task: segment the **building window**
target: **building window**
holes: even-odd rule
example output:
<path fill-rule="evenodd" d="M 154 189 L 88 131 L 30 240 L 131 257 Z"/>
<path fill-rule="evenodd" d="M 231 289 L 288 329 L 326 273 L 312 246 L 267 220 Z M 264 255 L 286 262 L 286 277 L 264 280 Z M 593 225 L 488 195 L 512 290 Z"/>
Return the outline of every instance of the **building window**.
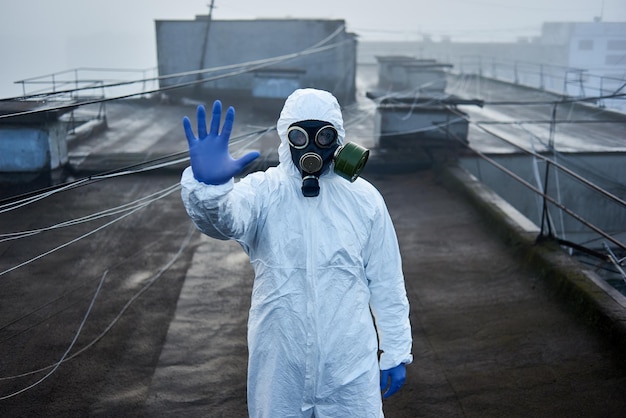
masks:
<path fill-rule="evenodd" d="M 605 60 L 605 64 L 608 65 L 626 65 L 626 54 L 621 54 L 623 55 L 607 55 Z"/>
<path fill-rule="evenodd" d="M 607 44 L 607 49 L 612 51 L 617 50 L 626 50 L 626 40 L 609 40 Z"/>
<path fill-rule="evenodd" d="M 593 48 L 593 40 L 579 40 L 578 43 L 578 50 L 592 50 Z"/>

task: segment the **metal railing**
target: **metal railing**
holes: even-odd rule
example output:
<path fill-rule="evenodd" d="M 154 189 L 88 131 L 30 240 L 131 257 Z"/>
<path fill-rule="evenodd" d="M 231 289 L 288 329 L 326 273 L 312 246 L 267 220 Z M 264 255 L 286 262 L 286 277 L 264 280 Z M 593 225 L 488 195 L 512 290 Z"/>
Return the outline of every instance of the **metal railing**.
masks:
<path fill-rule="evenodd" d="M 138 96 L 143 97 L 150 91 L 154 91 L 157 81 L 156 68 L 144 69 L 94 68 L 81 67 L 15 81 L 22 86 L 22 96 L 12 99 L 17 100 L 44 100 L 48 102 L 71 103 L 80 103 L 86 101 L 98 103 L 98 109 L 95 115 L 89 111 L 84 114 L 79 114 L 82 110 L 73 108 L 68 114 L 61 116 L 67 120 L 68 133 L 74 134 L 77 127 L 81 125 L 87 120 L 94 119 L 99 120 L 106 119 L 105 98 L 139 93 Z"/>
<path fill-rule="evenodd" d="M 626 262 L 626 242 L 618 238 L 625 231 L 608 231 L 580 214 L 580 210 L 567 206 L 563 203 L 557 183 L 550 184 L 550 177 L 556 177 L 561 173 L 591 191 L 597 196 L 607 200 L 621 210 L 626 212 L 626 199 L 596 184 L 589 179 L 558 161 L 553 144 L 549 146 L 548 154 L 538 152 L 532 149 L 527 148 L 492 131 L 485 124 L 478 122 L 473 122 L 465 115 L 459 113 L 460 117 L 466 118 L 468 122 L 490 136 L 516 148 L 524 154 L 532 157 L 535 164 L 541 160 L 544 164 L 543 178 L 538 178 L 536 186 L 510 168 L 499 162 L 495 158 L 467 145 L 468 150 L 479 158 L 485 161 L 523 186 L 541 199 L 541 210 L 540 231 L 537 237 L 537 241 L 550 240 L 570 249 L 570 254 L 575 252 L 600 259 L 606 264 L 605 270 L 610 266 L 615 268 L 614 274 L 621 278 L 622 285 L 626 285 L 626 275 L 624 266 Z M 598 238 L 593 241 L 601 241 L 601 248 L 592 248 L 583 242 L 575 242 L 565 239 L 565 231 L 557 232 L 551 209 L 559 214 L 568 216 Z M 553 119 L 552 125 L 556 124 Z"/>
<path fill-rule="evenodd" d="M 157 72 L 156 68 L 138 69 L 99 68 L 81 67 L 38 76 L 13 82 L 22 86 L 23 97 L 28 97 L 40 95 L 52 96 L 60 99 L 64 98 L 74 99 L 82 97 L 103 97 L 120 94 L 119 90 L 147 92 L 154 89 L 155 77 Z M 106 93 L 111 90 L 115 90 L 115 93 Z"/>
<path fill-rule="evenodd" d="M 445 61 L 454 65 L 454 72 L 464 75 L 476 75 L 545 91 L 563 96 L 581 98 L 589 98 L 588 102 L 596 105 L 601 108 L 608 108 L 626 112 L 626 77 L 619 77 L 594 74 L 585 69 L 493 57 L 473 56 L 446 57 Z"/>
<path fill-rule="evenodd" d="M 623 239 L 624 230 L 615 231 L 597 224 L 604 223 L 599 219 L 587 219 L 589 215 L 580 215 L 585 211 L 564 204 L 559 187 L 558 178 L 561 174 L 590 191 L 591 195 L 607 199 L 607 204 L 620 213 L 626 213 L 626 197 L 621 193 L 613 193 L 594 183 L 590 179 L 561 163 L 562 159 L 554 147 L 554 130 L 558 123 L 554 110 L 564 99 L 592 104 L 600 108 L 610 108 L 626 113 L 626 78 L 594 75 L 585 70 L 577 68 L 481 56 L 461 56 L 456 59 L 435 56 L 436 59 L 454 65 L 450 73 L 456 76 L 476 76 L 480 78 L 491 79 L 546 92 L 555 95 L 551 120 L 545 121 L 550 127 L 550 142 L 546 153 L 541 153 L 510 140 L 489 129 L 489 123 L 474 122 L 466 115 L 459 113 L 459 117 L 466 118 L 469 123 L 490 136 L 510 145 L 532 158 L 536 175 L 535 184 L 490 156 L 465 144 L 470 152 L 523 186 L 540 199 L 539 212 L 540 232 L 536 240 L 552 240 L 569 249 L 571 254 L 576 253 L 601 259 L 607 268 L 612 266 L 622 285 L 626 285 L 626 243 Z M 566 239 L 565 229 L 558 231 L 553 219 L 556 215 L 569 217 L 593 238 L 594 246 L 585 241 L 577 242 Z M 538 160 L 543 163 L 543 175 L 539 174 Z M 545 104 L 551 102 L 548 97 Z"/>

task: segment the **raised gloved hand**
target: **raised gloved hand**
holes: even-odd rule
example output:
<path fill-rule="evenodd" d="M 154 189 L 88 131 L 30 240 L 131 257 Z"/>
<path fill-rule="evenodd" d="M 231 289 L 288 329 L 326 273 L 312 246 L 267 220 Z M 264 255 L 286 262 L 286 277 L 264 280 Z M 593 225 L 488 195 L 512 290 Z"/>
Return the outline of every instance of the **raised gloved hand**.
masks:
<path fill-rule="evenodd" d="M 204 106 L 198 106 L 197 111 L 198 137 L 195 137 L 189 118 L 185 116 L 183 120 L 183 126 L 188 142 L 192 170 L 196 180 L 208 184 L 216 185 L 226 183 L 234 176 L 242 171 L 244 167 L 259 156 L 259 152 L 255 151 L 249 153 L 239 159 L 233 159 L 228 150 L 228 144 L 234 120 L 235 112 L 233 107 L 228 108 L 221 134 L 219 131 L 222 112 L 222 103 L 217 99 L 213 105 L 211 125 L 207 134 L 206 113 Z"/>
<path fill-rule="evenodd" d="M 401 364 L 393 368 L 385 370 L 381 370 L 381 378 L 380 383 L 381 391 L 385 391 L 383 394 L 383 398 L 387 398 L 394 394 L 402 387 L 405 382 L 406 378 L 406 369 L 405 364 L 401 363 Z"/>

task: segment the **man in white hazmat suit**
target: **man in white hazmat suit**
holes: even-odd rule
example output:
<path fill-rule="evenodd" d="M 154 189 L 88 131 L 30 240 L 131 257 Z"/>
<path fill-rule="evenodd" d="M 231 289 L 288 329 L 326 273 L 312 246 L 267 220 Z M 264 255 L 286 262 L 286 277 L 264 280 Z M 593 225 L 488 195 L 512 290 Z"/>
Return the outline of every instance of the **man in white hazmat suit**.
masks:
<path fill-rule="evenodd" d="M 276 126 L 281 140 L 278 151 L 280 164 L 263 172 L 253 172 L 236 183 L 232 178 L 260 154 L 252 152 L 238 160 L 233 160 L 227 150 L 234 117 L 234 109 L 229 107 L 220 133 L 221 102 L 215 101 L 209 133 L 204 107 L 198 106 L 198 138 L 194 134 L 190 120 L 185 117 L 183 123 L 190 149 L 191 165 L 182 175 L 182 198 L 188 213 L 200 231 L 214 238 L 236 240 L 248 254 L 255 273 L 248 324 L 249 363 L 248 368 L 248 409 L 251 417 L 383 417 L 381 391 L 386 399 L 403 385 L 406 376 L 405 365 L 412 361 L 409 310 L 396 234 L 383 199 L 374 187 L 355 173 L 348 181 L 330 168 L 339 164 L 337 157 L 345 135 L 340 107 L 334 96 L 322 90 L 299 89 L 287 99 Z M 318 164 L 304 161 L 310 156 L 317 158 Z"/>

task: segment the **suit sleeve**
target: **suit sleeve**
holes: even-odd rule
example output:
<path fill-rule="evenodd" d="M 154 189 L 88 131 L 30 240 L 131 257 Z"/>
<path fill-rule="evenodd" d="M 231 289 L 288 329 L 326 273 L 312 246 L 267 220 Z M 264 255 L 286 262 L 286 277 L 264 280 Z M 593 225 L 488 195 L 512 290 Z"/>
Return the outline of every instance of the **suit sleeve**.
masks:
<path fill-rule="evenodd" d="M 407 297 L 400 253 L 397 238 L 393 224 L 383 199 L 379 194 L 380 200 L 365 255 L 366 264 L 365 269 L 371 294 L 370 305 L 375 321 L 379 339 L 379 348 L 382 352 L 380 359 L 380 369 L 384 370 L 392 368 L 402 363 L 411 363 L 413 358 L 411 353 L 412 343 L 411 327 L 409 317 L 409 303 Z"/>
<path fill-rule="evenodd" d="M 211 237 L 222 240 L 233 239 L 237 241 L 247 250 L 248 245 L 254 238 L 258 216 L 258 196 L 253 185 L 245 179 L 235 184 L 233 179 L 223 185 L 208 185 L 198 181 L 194 177 L 190 166 L 183 173 L 181 180 L 181 194 L 182 200 L 188 214 L 198 229 L 205 234 Z"/>

